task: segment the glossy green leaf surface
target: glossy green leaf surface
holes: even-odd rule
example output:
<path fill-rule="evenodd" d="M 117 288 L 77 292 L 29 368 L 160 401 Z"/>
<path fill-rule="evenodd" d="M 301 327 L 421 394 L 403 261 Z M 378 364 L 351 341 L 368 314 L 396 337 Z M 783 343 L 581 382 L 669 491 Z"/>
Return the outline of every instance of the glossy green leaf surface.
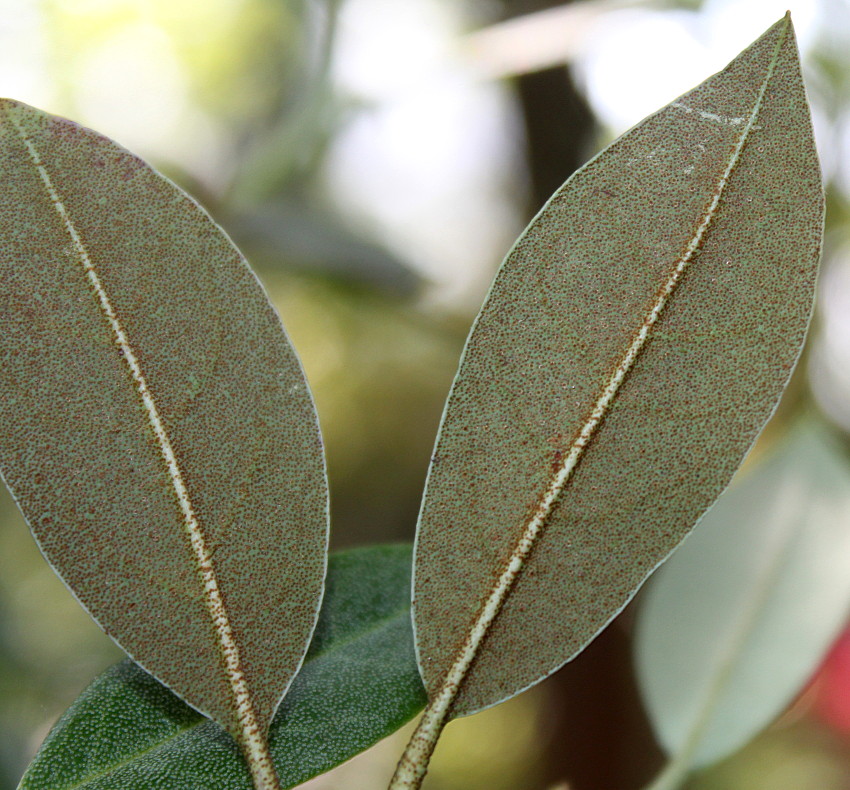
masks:
<path fill-rule="evenodd" d="M 409 611 L 410 546 L 382 546 L 344 552 L 331 556 L 326 594 L 315 635 L 303 667 L 293 683 L 271 726 L 270 747 L 284 787 L 292 787 L 346 760 L 397 729 L 425 705 L 425 693 L 416 668 Z M 125 660 L 100 676 L 58 721 L 20 784 L 21 790 L 152 790 L 180 790 L 200 788 L 251 789 L 250 777 L 232 741 L 214 723 L 204 719 L 131 662 Z"/>
<path fill-rule="evenodd" d="M 0 109 L 0 468 L 46 557 L 92 616 L 133 658 L 184 699 L 243 739 L 248 732 L 264 731 L 304 655 L 318 614 L 326 563 L 327 495 L 322 447 L 314 408 L 302 371 L 279 320 L 240 253 L 197 203 L 135 156 L 100 134 L 16 102 L 2 99 Z"/>
<path fill-rule="evenodd" d="M 840 634 L 850 608 L 850 462 L 821 426 L 800 426 L 759 468 L 742 470 L 741 480 L 721 497 L 684 544 L 654 577 L 642 603 L 636 631 L 636 662 L 639 682 L 654 729 L 679 773 L 717 761 L 743 745 L 780 714 L 816 670 L 831 642 Z"/>
<path fill-rule="evenodd" d="M 665 559 L 724 488 L 779 399 L 802 347 L 811 312 L 823 222 L 823 193 L 791 21 L 786 16 L 719 73 L 637 125 L 571 177 L 538 214 L 504 262 L 471 333 L 445 411 L 430 470 L 417 535 L 413 618 L 420 667 L 431 699 L 460 684 L 451 713 L 466 714 L 499 702 L 545 677 L 581 650 L 621 609 L 652 570 Z M 474 654 L 461 684 L 461 655 Z M 481 618 L 494 609 L 498 613 L 485 630 Z"/>

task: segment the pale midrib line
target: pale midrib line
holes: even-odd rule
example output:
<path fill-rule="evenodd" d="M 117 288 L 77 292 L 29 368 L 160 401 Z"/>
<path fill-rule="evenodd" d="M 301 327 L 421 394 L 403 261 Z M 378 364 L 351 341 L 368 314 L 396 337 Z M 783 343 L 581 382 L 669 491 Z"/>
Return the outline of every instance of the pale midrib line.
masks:
<path fill-rule="evenodd" d="M 69 235 L 101 309 L 108 321 L 132 377 L 158 445 L 182 513 L 184 526 L 201 575 L 206 605 L 218 638 L 228 680 L 236 705 L 236 711 L 241 733 L 241 742 L 249 760 L 254 759 L 252 766 L 267 766 L 269 788 L 276 786 L 272 767 L 262 730 L 257 720 L 252 700 L 242 668 L 238 646 L 235 640 L 201 526 L 196 516 L 173 448 L 135 353 L 113 307 L 95 267 L 35 147 L 18 121 L 10 112 L 10 117 L 26 147 L 53 204 Z"/>
<path fill-rule="evenodd" d="M 767 87 L 773 76 L 779 51 L 787 34 L 787 25 L 774 50 L 768 69 L 749 118 L 733 151 L 728 164 L 718 183 L 702 221 L 610 380 L 603 390 L 593 409 L 517 544 L 506 566 L 472 626 L 465 642 L 443 680 L 438 692 L 427 708 L 394 775 L 389 790 L 418 787 L 427 767 L 427 761 L 446 721 L 452 704 L 478 651 L 481 643 L 498 614 L 535 544 L 555 503 L 572 475 L 597 428 L 603 419 L 644 345 L 651 329 L 655 325 L 713 221 L 722 195 L 759 114 Z"/>
<path fill-rule="evenodd" d="M 349 647 L 365 640 L 379 632 L 388 630 L 406 619 L 409 623 L 410 611 L 410 604 L 405 604 L 393 612 L 372 623 L 368 627 L 345 639 L 331 644 L 325 649 L 306 658 L 299 676 L 303 679 L 314 664 L 326 658 L 333 659 L 335 655 Z M 109 776 L 155 752 L 168 747 L 180 738 L 192 735 L 200 727 L 209 722 L 207 718 L 202 718 L 177 730 L 171 734 L 122 760 L 107 767 L 103 770 L 85 777 L 79 782 L 54 790 L 78 790 L 86 787 L 98 779 Z"/>

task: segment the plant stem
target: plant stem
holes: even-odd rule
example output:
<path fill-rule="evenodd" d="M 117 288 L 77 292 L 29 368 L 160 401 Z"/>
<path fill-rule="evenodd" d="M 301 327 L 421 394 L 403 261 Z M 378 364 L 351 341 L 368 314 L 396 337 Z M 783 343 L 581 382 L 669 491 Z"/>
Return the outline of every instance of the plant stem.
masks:
<path fill-rule="evenodd" d="M 272 761 L 266 738 L 256 730 L 250 733 L 243 733 L 244 738 L 240 739 L 239 744 L 250 771 L 255 790 L 281 790 L 280 782 Z"/>
<path fill-rule="evenodd" d="M 427 706 L 399 761 L 388 790 L 416 790 L 420 787 L 428 768 L 430 759 L 441 733 L 447 722 L 449 707 L 455 695 L 454 693 L 449 696 L 443 693 Z"/>
<path fill-rule="evenodd" d="M 504 603 L 543 527 L 547 511 L 530 522 L 487 600 L 471 627 L 466 640 L 457 657 L 442 680 L 438 691 L 428 705 L 401 758 L 388 790 L 416 790 L 420 787 L 436 744 L 447 721 L 450 709 L 478 652 L 481 643 Z"/>

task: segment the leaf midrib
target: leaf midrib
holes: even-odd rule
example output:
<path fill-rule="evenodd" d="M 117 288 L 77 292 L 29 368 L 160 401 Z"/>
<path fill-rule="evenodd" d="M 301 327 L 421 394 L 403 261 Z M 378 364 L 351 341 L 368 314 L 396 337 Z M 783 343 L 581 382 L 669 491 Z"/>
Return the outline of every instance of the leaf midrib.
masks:
<path fill-rule="evenodd" d="M 212 720 L 199 714 L 200 718 L 192 724 L 181 728 L 143 750 L 133 754 L 95 774 L 91 774 L 75 784 L 54 788 L 52 790 L 84 790 L 87 785 L 101 778 L 107 777 L 140 760 L 146 756 L 170 745 L 174 741 L 185 736 Z M 353 636 L 340 642 L 335 642 L 333 646 L 307 658 L 304 663 L 301 672 L 326 656 L 342 650 L 351 645 L 368 638 L 375 633 L 389 628 L 397 622 L 409 616 L 410 605 L 404 605 L 389 615 L 376 621 Z"/>

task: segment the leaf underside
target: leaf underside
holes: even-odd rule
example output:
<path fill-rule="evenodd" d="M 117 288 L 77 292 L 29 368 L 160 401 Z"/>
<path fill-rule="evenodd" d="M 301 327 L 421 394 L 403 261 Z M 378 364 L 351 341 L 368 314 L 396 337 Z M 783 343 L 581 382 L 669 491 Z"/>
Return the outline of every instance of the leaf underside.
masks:
<path fill-rule="evenodd" d="M 636 672 L 650 718 L 663 746 L 684 772 L 720 760 L 742 746 L 781 713 L 815 671 L 828 648 L 844 626 L 850 606 L 850 532 L 846 527 L 850 506 L 850 464 L 822 427 L 810 422 L 797 426 L 772 456 L 754 470 L 744 470 L 743 479 L 720 498 L 687 541 L 653 579 L 640 608 L 636 631 Z"/>
<path fill-rule="evenodd" d="M 14 101 L 0 100 L 0 469 L 46 557 L 91 615 L 132 657 L 193 706 L 235 733 L 265 730 L 306 649 L 320 604 L 326 559 L 327 495 L 322 449 L 315 412 L 301 367 L 269 302 L 238 251 L 204 211 L 173 184 L 123 148 L 95 132 Z"/>
<path fill-rule="evenodd" d="M 501 268 L 469 338 L 446 408 L 430 470 L 417 535 L 414 593 L 414 621 L 418 662 L 432 700 L 438 693 L 524 534 L 536 519 L 543 528 L 476 654 L 451 710 L 456 716 L 470 713 L 510 697 L 551 673 L 581 650 L 628 601 L 645 578 L 669 554 L 726 485 L 780 397 L 799 354 L 810 318 L 822 232 L 824 197 L 791 22 L 786 17 L 716 75 L 630 130 L 568 180 L 525 231 Z"/>
<path fill-rule="evenodd" d="M 414 656 L 409 610 L 410 546 L 382 546 L 339 553 L 331 557 L 326 596 L 307 658 L 272 723 L 269 744 L 283 787 L 293 787 L 353 756 L 397 729 L 423 707 L 425 699 Z M 132 662 L 124 660 L 101 675 L 66 712 L 53 729 L 21 782 L 20 790 L 127 790 L 219 788 L 251 790 L 251 779 L 232 741 L 216 724 L 200 716 Z"/>

